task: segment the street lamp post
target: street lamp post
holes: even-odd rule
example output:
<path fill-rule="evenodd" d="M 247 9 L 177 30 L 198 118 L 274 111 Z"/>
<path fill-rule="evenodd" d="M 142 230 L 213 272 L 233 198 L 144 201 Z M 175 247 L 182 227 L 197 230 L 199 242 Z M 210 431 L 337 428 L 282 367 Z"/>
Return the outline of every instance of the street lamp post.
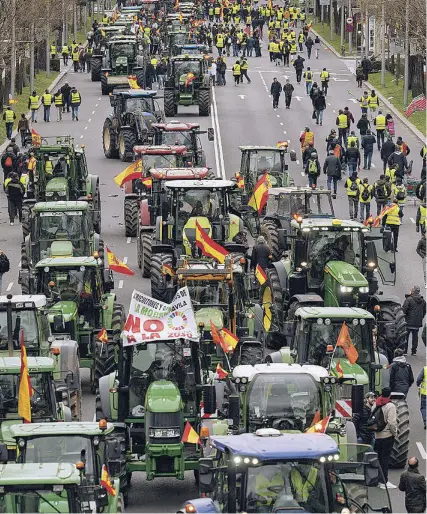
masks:
<path fill-rule="evenodd" d="M 381 32 L 381 86 L 384 87 L 385 85 L 385 5 L 384 0 L 383 0 L 382 5 L 382 11 Z"/>
<path fill-rule="evenodd" d="M 404 72 L 404 97 L 403 99 L 405 108 L 408 104 L 408 100 L 409 78 L 409 53 L 410 55 L 409 46 L 409 0 L 406 0 L 405 19 L 405 49 Z"/>
<path fill-rule="evenodd" d="M 11 5 L 11 13 L 12 17 L 11 30 L 11 86 L 10 90 L 11 98 L 14 98 L 15 94 L 16 70 L 16 0 L 12 0 Z"/>

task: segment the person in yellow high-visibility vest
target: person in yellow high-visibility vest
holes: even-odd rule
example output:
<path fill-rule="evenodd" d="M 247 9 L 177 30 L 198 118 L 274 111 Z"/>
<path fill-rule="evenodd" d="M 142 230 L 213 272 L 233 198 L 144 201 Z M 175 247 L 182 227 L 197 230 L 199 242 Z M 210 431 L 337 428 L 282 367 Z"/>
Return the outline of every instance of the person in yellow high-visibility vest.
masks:
<path fill-rule="evenodd" d="M 380 111 L 379 109 L 378 114 L 374 120 L 374 124 L 376 128 L 377 134 L 377 143 L 378 149 L 380 152 L 382 145 L 384 145 L 384 139 L 387 122 L 386 121 L 386 117 L 383 115 L 381 109 Z"/>
<path fill-rule="evenodd" d="M 424 236 L 426 232 L 426 218 L 427 214 L 426 203 L 422 202 L 418 208 L 416 218 L 416 232 L 418 232 L 421 230 L 422 235 Z"/>
<path fill-rule="evenodd" d="M 235 86 L 238 86 L 240 81 L 241 71 L 241 66 L 239 61 L 236 61 L 232 68 L 232 73 L 234 78 L 235 84 Z"/>
<path fill-rule="evenodd" d="M 68 65 L 69 49 L 68 45 L 66 44 L 62 46 L 61 52 L 63 59 L 63 63 L 65 66 Z"/>
<path fill-rule="evenodd" d="M 394 251 L 397 252 L 398 241 L 400 225 L 401 225 L 401 218 L 403 214 L 400 209 L 399 205 L 391 201 L 389 201 L 387 206 L 387 210 L 382 219 L 382 225 L 389 227 L 393 235 Z"/>
<path fill-rule="evenodd" d="M 37 113 L 39 106 L 39 102 L 40 98 L 37 94 L 35 90 L 34 90 L 30 96 L 29 98 L 28 105 L 29 110 L 30 108 L 31 114 L 31 122 L 36 123 L 37 123 Z"/>
<path fill-rule="evenodd" d="M 424 425 L 424 429 L 426 429 L 426 406 L 427 384 L 427 366 L 424 366 L 421 370 L 417 378 L 416 383 L 419 388 L 420 402 L 420 410 L 422 417 Z"/>
<path fill-rule="evenodd" d="M 14 122 L 16 118 L 16 115 L 9 105 L 6 110 L 3 114 L 3 120 L 5 121 L 6 129 L 6 135 L 7 139 L 11 139 L 12 135 Z"/>
<path fill-rule="evenodd" d="M 49 93 L 49 89 L 46 89 L 44 94 L 42 96 L 42 103 L 44 107 L 44 121 L 46 122 L 50 122 L 50 112 L 51 106 L 54 100 L 53 99 L 53 95 Z"/>
<path fill-rule="evenodd" d="M 56 57 L 57 49 L 56 45 L 53 41 L 50 47 L 51 58 L 54 59 Z"/>
<path fill-rule="evenodd" d="M 371 119 L 372 120 L 375 118 L 376 112 L 379 106 L 379 100 L 378 96 L 375 91 L 376 90 L 372 90 L 371 93 L 368 98 L 368 103 L 370 111 Z"/>

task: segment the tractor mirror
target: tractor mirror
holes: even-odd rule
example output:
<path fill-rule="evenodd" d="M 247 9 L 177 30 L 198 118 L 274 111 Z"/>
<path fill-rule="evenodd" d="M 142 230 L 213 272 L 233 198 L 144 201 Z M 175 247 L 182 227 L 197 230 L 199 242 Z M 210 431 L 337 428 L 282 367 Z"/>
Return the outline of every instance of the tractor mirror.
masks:
<path fill-rule="evenodd" d="M 62 314 L 55 314 L 53 319 L 54 331 L 56 332 L 60 332 L 65 329 L 65 323 Z"/>
<path fill-rule="evenodd" d="M 295 333 L 295 323 L 292 321 L 288 321 L 284 323 L 283 331 L 283 335 L 286 337 L 293 337 Z"/>
<path fill-rule="evenodd" d="M 105 269 L 103 270 L 104 288 L 105 292 L 109 292 L 114 289 L 114 283 L 113 272 L 109 269 Z"/>
<path fill-rule="evenodd" d="M 300 267 L 302 262 L 307 262 L 307 252 L 306 241 L 301 239 L 296 239 L 295 242 L 295 258 L 294 262 L 296 267 Z"/>
<path fill-rule="evenodd" d="M 110 103 L 111 107 L 115 107 L 117 104 L 117 99 L 114 95 L 110 95 Z"/>
<path fill-rule="evenodd" d="M 8 453 L 7 444 L 3 443 L 1 443 L 0 446 L 0 462 L 5 463 L 9 462 L 8 461 Z"/>
<path fill-rule="evenodd" d="M 214 489 L 214 475 L 213 471 L 214 467 L 214 463 L 212 458 L 201 458 L 199 461 L 199 479 L 200 489 L 202 493 L 212 492 Z"/>
<path fill-rule="evenodd" d="M 372 271 L 378 267 L 378 261 L 376 249 L 374 241 L 368 241 L 366 244 L 366 261 L 368 269 L 368 270 L 372 270 Z"/>
<path fill-rule="evenodd" d="M 214 141 L 215 137 L 214 133 L 214 129 L 212 128 L 208 128 L 207 131 L 207 135 L 208 141 Z"/>
<path fill-rule="evenodd" d="M 374 452 L 366 452 L 363 457 L 364 469 L 364 479 L 366 487 L 376 487 L 379 482 L 379 463 L 377 454 Z"/>
<path fill-rule="evenodd" d="M 364 392 L 363 385 L 359 384 L 352 384 L 351 388 L 351 392 L 352 410 L 353 414 L 358 413 L 356 414 L 361 414 L 363 413 L 364 403 Z"/>

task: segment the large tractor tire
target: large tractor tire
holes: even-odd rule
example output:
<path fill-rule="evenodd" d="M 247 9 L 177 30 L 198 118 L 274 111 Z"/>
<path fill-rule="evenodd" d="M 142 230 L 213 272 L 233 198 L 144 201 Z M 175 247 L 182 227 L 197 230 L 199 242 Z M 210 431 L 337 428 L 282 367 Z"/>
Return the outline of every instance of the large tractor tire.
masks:
<path fill-rule="evenodd" d="M 377 316 L 378 322 L 378 337 L 379 341 L 387 342 L 387 347 L 390 353 L 389 360 L 393 358 L 394 350 L 398 348 L 404 349 L 406 346 L 407 331 L 405 315 L 400 304 L 395 302 L 380 303 L 381 308 Z"/>
<path fill-rule="evenodd" d="M 397 431 L 390 457 L 389 466 L 393 468 L 402 468 L 406 465 L 409 451 L 410 429 L 410 417 L 409 408 L 405 399 L 399 399 L 393 401 L 396 407 Z"/>
<path fill-rule="evenodd" d="M 166 90 L 164 94 L 164 108 L 165 116 L 168 117 L 174 117 L 177 113 L 177 107 L 175 103 L 175 95 L 173 90 Z"/>
<path fill-rule="evenodd" d="M 31 210 L 29 205 L 24 203 L 22 206 L 22 221 L 21 225 L 22 227 L 23 237 L 25 240 L 25 238 L 30 232 L 30 222 Z"/>
<path fill-rule="evenodd" d="M 279 244 L 277 229 L 277 227 L 274 223 L 266 221 L 262 223 L 261 228 L 261 235 L 265 238 L 268 245 L 271 251 L 272 257 L 272 261 L 275 262 L 279 261 L 282 253 Z"/>
<path fill-rule="evenodd" d="M 146 82 L 145 77 L 145 67 L 140 67 L 140 66 L 134 69 L 134 75 L 135 73 L 137 83 L 140 88 L 145 89 Z"/>
<path fill-rule="evenodd" d="M 138 218 L 138 199 L 133 197 L 131 198 L 125 198 L 124 203 L 124 212 L 125 234 L 128 237 L 135 237 L 137 234 L 137 226 L 139 221 Z"/>
<path fill-rule="evenodd" d="M 261 345 L 257 345 L 243 344 L 240 354 L 240 360 L 239 365 L 251 365 L 253 366 L 257 364 L 261 364 L 263 361 L 263 349 Z"/>
<path fill-rule="evenodd" d="M 362 513 L 366 512 L 366 506 L 369 502 L 368 495 L 368 488 L 362 485 L 355 483 L 348 482 L 345 487 L 346 491 L 346 495 L 350 502 L 351 508 L 352 508 L 351 512 L 358 513 Z"/>
<path fill-rule="evenodd" d="M 104 123 L 103 128 L 103 148 L 105 157 L 109 159 L 113 159 L 118 157 L 119 155 L 117 147 L 117 139 L 115 130 L 113 128 L 111 120 L 107 118 Z"/>
<path fill-rule="evenodd" d="M 94 214 L 97 213 L 94 216 L 94 229 L 97 234 L 101 234 L 101 196 L 99 184 L 99 181 L 97 181 L 93 193 L 92 191 L 93 204 Z"/>
<path fill-rule="evenodd" d="M 151 275 L 151 266 L 152 254 L 151 250 L 152 242 L 152 236 L 151 232 L 143 232 L 141 238 L 141 245 L 142 249 L 141 256 L 141 264 L 142 276 L 145 278 L 149 278 Z"/>
<path fill-rule="evenodd" d="M 155 299 L 168 303 L 172 300 L 176 288 L 171 288 L 167 287 L 170 276 L 162 274 L 162 269 L 163 265 L 168 265 L 172 267 L 173 261 L 172 254 L 162 253 L 152 255 L 150 272 L 151 280 L 151 296 Z"/>
<path fill-rule="evenodd" d="M 105 74 L 101 74 L 100 81 L 101 79 L 101 91 L 102 95 L 107 95 L 109 94 L 111 89 L 109 85 L 108 84 L 108 78 Z"/>
<path fill-rule="evenodd" d="M 29 261 L 26 249 L 26 244 L 27 243 L 23 242 L 21 244 L 21 269 L 28 269 L 29 267 Z"/>
<path fill-rule="evenodd" d="M 199 109 L 199 116 L 208 116 L 210 115 L 211 105 L 211 96 L 209 88 L 208 90 L 204 89 L 199 91 L 198 101 Z"/>
<path fill-rule="evenodd" d="M 95 81 L 99 82 L 101 79 L 101 77 L 102 59 L 98 58 L 91 58 L 91 81 Z"/>
<path fill-rule="evenodd" d="M 119 157 L 122 162 L 131 162 L 133 159 L 133 149 L 136 144 L 137 140 L 136 136 L 133 130 L 129 129 L 124 129 L 119 132 L 118 141 L 118 145 Z"/>
<path fill-rule="evenodd" d="M 104 419 L 108 421 L 108 417 L 103 412 L 101 399 L 100 392 L 98 387 L 96 387 L 95 392 L 95 418 L 98 423 L 101 419 Z"/>

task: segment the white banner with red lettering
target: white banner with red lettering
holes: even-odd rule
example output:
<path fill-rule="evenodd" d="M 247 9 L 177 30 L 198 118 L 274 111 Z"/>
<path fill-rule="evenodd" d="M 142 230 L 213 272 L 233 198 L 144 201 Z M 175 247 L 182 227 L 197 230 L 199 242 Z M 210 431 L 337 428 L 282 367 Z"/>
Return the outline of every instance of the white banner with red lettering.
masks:
<path fill-rule="evenodd" d="M 185 287 L 178 290 L 173 300 L 170 304 L 163 303 L 135 290 L 133 291 L 128 316 L 122 334 L 123 347 L 154 340 L 170 340 L 182 338 L 196 341 L 200 340 L 188 287 Z"/>

